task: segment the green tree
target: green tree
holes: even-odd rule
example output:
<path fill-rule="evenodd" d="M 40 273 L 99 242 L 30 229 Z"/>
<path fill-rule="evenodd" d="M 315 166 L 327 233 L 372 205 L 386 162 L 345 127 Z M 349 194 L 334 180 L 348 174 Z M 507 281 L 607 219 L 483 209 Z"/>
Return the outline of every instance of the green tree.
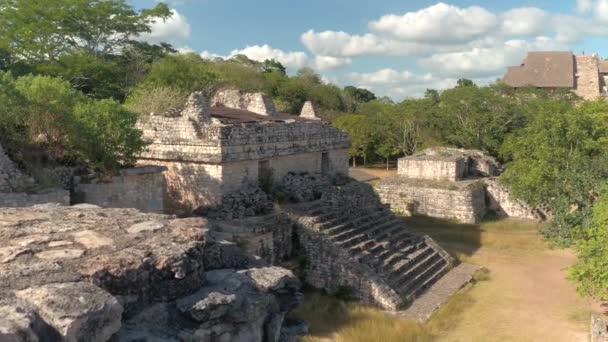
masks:
<path fill-rule="evenodd" d="M 192 53 L 190 54 L 173 54 L 165 57 L 152 65 L 150 71 L 142 83 L 139 87 L 149 88 L 160 87 L 169 87 L 189 92 L 197 91 L 207 89 L 217 81 L 218 75 L 212 71 L 211 62 L 206 61 L 196 54 Z"/>
<path fill-rule="evenodd" d="M 606 120 L 608 113 L 608 104 L 601 102 L 588 102 L 577 107 L 555 101 L 542 101 L 529 116 L 527 126 L 508 136 L 501 149 L 503 159 L 512 161 L 507 164 L 506 171 L 501 177 L 501 181 L 507 184 L 515 196 L 525 200 L 533 205 L 547 205 L 555 215 L 543 233 L 550 239 L 559 245 L 570 245 L 576 238 L 576 227 L 586 227 L 590 214 L 590 209 L 596 197 L 596 192 L 608 176 L 608 126 Z"/>
<path fill-rule="evenodd" d="M 441 133 L 449 144 L 464 148 L 482 149 L 496 155 L 506 135 L 525 124 L 524 113 L 516 108 L 515 101 L 511 98 L 502 96 L 489 87 L 463 86 L 445 90 L 441 95 L 437 110 L 433 113 L 434 117 L 432 123 Z"/>
<path fill-rule="evenodd" d="M 152 20 L 163 20 L 171 15 L 169 8 L 161 2 L 155 8 L 137 12 L 123 0 L 2 0 L 0 4 L 0 48 L 4 48 L 15 57 L 32 63 L 54 61 L 64 54 L 76 50 L 81 50 L 93 55 L 101 55 L 119 52 L 131 43 L 134 37 L 150 31 L 149 25 Z"/>
<path fill-rule="evenodd" d="M 577 289 L 580 294 L 587 296 L 592 296 L 602 300 L 608 299 L 608 192 L 606 187 L 602 196 L 593 207 L 592 219 L 589 228 L 584 231 L 582 239 L 576 243 L 577 257 L 577 262 L 569 269 L 569 278 L 577 283 Z"/>
<path fill-rule="evenodd" d="M 137 115 L 128 111 L 118 102 L 111 100 L 94 100 L 73 89 L 67 81 L 46 76 L 25 76 L 14 80 L 9 73 L 0 74 L 0 133 L 7 132 L 0 139 L 21 146 L 36 146 L 44 148 L 54 159 L 75 163 L 100 171 L 112 171 L 122 165 L 133 163 L 135 157 L 144 147 L 140 131 L 135 128 Z"/>
<path fill-rule="evenodd" d="M 373 139 L 373 131 L 369 119 L 366 115 L 354 114 L 340 116 L 335 121 L 334 119 L 333 125 L 338 128 L 348 132 L 351 144 L 349 153 L 352 158 L 353 167 L 356 167 L 356 158 L 359 157 L 363 158 L 365 165 L 370 149 L 371 143 Z"/>

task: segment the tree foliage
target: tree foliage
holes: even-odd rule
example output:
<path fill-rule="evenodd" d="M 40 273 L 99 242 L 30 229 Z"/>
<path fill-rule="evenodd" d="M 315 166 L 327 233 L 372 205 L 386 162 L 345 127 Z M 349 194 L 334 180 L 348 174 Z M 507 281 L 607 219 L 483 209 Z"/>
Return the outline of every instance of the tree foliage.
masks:
<path fill-rule="evenodd" d="M 136 115 L 128 111 L 119 103 L 113 100 L 94 100 L 73 89 L 68 82 L 47 76 L 25 76 L 15 79 L 8 73 L 0 74 L 0 108 L 5 109 L 0 111 L 0 141 L 19 146 L 42 146 L 55 158 L 69 162 L 87 166 L 94 170 L 108 171 L 133 162 L 135 157 L 144 147 L 140 131 L 135 128 Z"/>
<path fill-rule="evenodd" d="M 582 237 L 576 245 L 577 255 L 577 261 L 570 269 L 569 278 L 577 283 L 577 289 L 580 294 L 587 296 L 592 296 L 604 300 L 608 299 L 608 193 L 607 188 L 604 188 L 603 195 L 593 207 L 591 222 L 589 226 L 585 231 Z"/>
<path fill-rule="evenodd" d="M 547 236 L 558 244 L 569 245 L 576 239 L 574 227 L 585 226 L 598 189 L 608 176 L 608 145 L 606 141 L 608 134 L 608 126 L 606 120 L 608 112 L 608 104 L 601 102 L 584 103 L 578 106 L 556 102 L 543 101 L 543 106 L 535 105 L 533 112 L 528 113 L 528 124 L 516 132 L 508 136 L 503 145 L 501 151 L 504 159 L 510 160 L 501 178 L 510 188 L 515 196 L 535 205 L 547 204 L 554 214 L 554 218 L 544 231 Z"/>

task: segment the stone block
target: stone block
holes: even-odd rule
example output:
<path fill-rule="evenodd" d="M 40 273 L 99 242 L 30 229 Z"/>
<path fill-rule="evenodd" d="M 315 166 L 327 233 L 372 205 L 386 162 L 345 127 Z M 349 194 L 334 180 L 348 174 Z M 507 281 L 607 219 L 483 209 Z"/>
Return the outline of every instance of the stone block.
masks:
<path fill-rule="evenodd" d="M 58 332 L 66 342 L 88 341 L 93 342 L 105 342 L 120 329 L 123 309 L 116 299 L 106 292 L 89 283 L 80 282 L 76 283 L 50 284 L 30 288 L 15 292 L 16 296 L 34 307 L 43 319 Z"/>

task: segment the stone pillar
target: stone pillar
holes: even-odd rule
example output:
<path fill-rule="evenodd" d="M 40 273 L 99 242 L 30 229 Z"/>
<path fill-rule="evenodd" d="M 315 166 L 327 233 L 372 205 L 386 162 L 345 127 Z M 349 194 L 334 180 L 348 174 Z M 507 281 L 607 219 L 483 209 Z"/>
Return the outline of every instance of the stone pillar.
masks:
<path fill-rule="evenodd" d="M 579 96 L 587 100 L 592 100 L 597 99 L 600 95 L 600 86 L 599 63 L 598 58 L 594 55 L 577 55 L 575 58 L 575 93 Z"/>
<path fill-rule="evenodd" d="M 205 96 L 203 92 L 199 91 L 197 92 L 193 92 L 189 97 L 186 103 L 184 108 L 181 113 L 182 117 L 190 118 L 198 122 L 205 122 L 210 119 L 209 102 L 207 97 Z"/>
<path fill-rule="evenodd" d="M 246 110 L 259 114 L 269 116 L 273 116 L 277 113 L 273 103 L 272 99 L 268 96 L 261 93 L 249 93 L 244 95 L 245 98 L 248 98 Z"/>
<path fill-rule="evenodd" d="M 316 112 L 311 101 L 306 101 L 303 106 L 301 112 L 299 116 L 306 119 L 320 120 L 321 119 L 317 117 Z"/>

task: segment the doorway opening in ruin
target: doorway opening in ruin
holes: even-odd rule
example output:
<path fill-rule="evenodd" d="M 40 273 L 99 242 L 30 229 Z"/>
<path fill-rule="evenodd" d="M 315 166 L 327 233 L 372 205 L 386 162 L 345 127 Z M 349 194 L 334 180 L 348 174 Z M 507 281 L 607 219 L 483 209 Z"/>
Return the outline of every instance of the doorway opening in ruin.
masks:
<path fill-rule="evenodd" d="M 329 173 L 330 169 L 329 157 L 329 153 L 327 152 L 323 152 L 321 156 L 321 172 L 322 174 L 326 174 Z"/>

